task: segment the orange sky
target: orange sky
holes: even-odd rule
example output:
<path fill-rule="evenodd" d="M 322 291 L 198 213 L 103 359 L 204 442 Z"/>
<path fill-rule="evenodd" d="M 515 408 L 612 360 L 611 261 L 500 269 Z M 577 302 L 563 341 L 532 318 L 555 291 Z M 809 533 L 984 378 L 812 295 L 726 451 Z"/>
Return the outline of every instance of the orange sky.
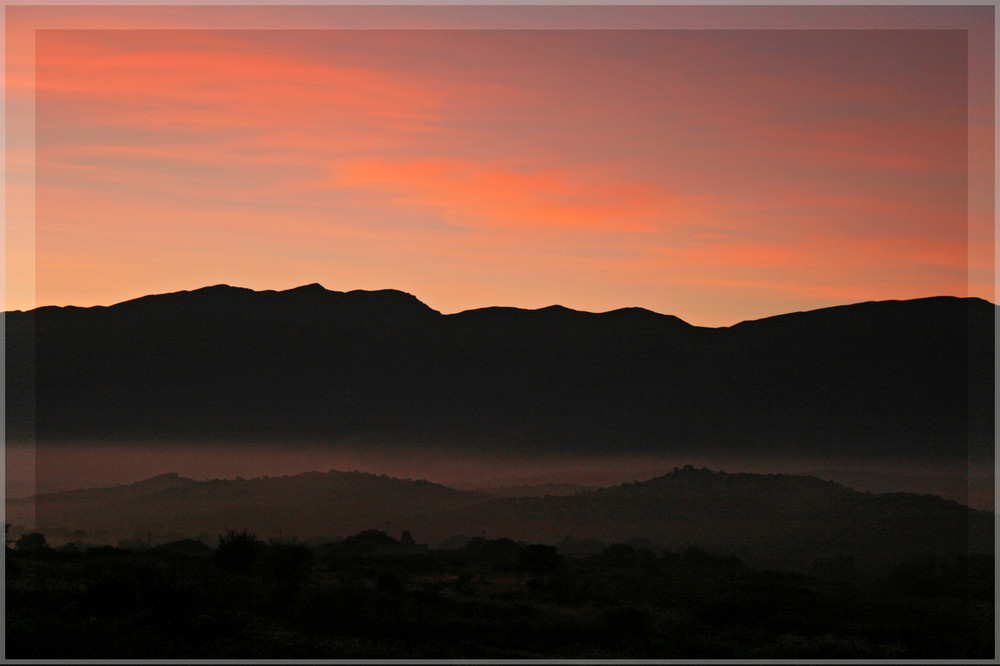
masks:
<path fill-rule="evenodd" d="M 498 304 L 533 308 L 555 303 L 596 312 L 634 305 L 676 315 L 696 325 L 728 325 L 744 319 L 863 300 L 954 294 L 993 298 L 992 8 L 717 8 L 711 19 L 690 8 L 602 8 L 617 26 L 666 29 L 616 30 L 607 15 L 572 8 L 7 8 L 8 97 L 6 309 L 105 303 L 219 283 L 278 290 L 317 281 L 332 290 L 402 288 L 444 313 Z M 34 151 L 22 135 L 33 123 Z"/>

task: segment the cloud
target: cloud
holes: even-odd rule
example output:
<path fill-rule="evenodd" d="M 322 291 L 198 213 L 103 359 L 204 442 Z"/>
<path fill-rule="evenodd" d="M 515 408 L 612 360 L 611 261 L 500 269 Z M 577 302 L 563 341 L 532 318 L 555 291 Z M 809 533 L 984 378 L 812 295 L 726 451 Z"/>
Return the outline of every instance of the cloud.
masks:
<path fill-rule="evenodd" d="M 738 31 L 440 31 L 41 31 L 37 32 L 39 283 L 49 290 L 70 277 L 58 266 L 109 265 L 126 249 L 130 286 L 146 272 L 169 291 L 169 278 L 254 285 L 266 264 L 269 276 L 300 275 L 303 282 L 357 275 L 372 286 L 457 292 L 447 279 L 484 286 L 468 306 L 494 303 L 492 292 L 525 295 L 544 283 L 548 302 L 572 299 L 582 308 L 592 292 L 607 293 L 607 307 L 649 304 L 676 285 L 700 284 L 699 297 L 744 283 L 775 294 L 834 294 L 838 280 L 861 294 L 951 290 L 963 263 L 965 176 L 964 116 L 948 68 L 907 51 L 910 33 L 847 35 Z M 121 269 L 109 269 L 102 288 L 120 280 Z M 609 285 L 625 286 L 614 302 Z"/>
<path fill-rule="evenodd" d="M 142 32 L 125 32 L 125 36 L 109 35 L 106 43 L 99 31 L 74 32 L 42 31 L 38 40 L 36 92 L 57 119 L 61 109 L 70 109 L 84 122 L 127 127 L 228 130 L 295 128 L 300 131 L 334 125 L 349 116 L 352 120 L 363 114 L 386 130 L 400 119 L 410 130 L 414 119 L 433 117 L 431 111 L 441 104 L 433 89 L 410 77 L 368 68 L 308 61 L 274 52 L 252 52 L 248 43 L 221 33 L 171 31 L 147 37 L 148 42 L 134 43 Z"/>
<path fill-rule="evenodd" d="M 455 225 L 484 224 L 510 229 L 541 227 L 575 227 L 612 232 L 648 232 L 677 220 L 689 221 L 703 216 L 705 202 L 699 197 L 672 195 L 653 184 L 623 180 L 612 169 L 585 165 L 544 169 L 516 168 L 512 165 L 442 158 L 415 158 L 409 159 L 370 158 L 344 161 L 335 166 L 331 179 L 333 187 L 369 190 L 396 206 L 416 206 L 434 209 Z"/>

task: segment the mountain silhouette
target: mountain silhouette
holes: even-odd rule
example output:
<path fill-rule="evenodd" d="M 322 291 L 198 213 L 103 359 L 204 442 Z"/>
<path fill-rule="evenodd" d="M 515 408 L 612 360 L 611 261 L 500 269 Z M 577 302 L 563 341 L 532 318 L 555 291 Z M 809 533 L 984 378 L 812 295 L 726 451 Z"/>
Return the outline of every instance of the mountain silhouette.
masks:
<path fill-rule="evenodd" d="M 935 496 L 898 493 L 871 495 L 811 476 L 776 474 L 732 474 L 687 466 L 651 480 L 560 495 L 497 498 L 486 493 L 466 492 L 421 480 L 400 479 L 357 472 L 313 472 L 291 476 L 249 479 L 196 481 L 168 475 L 126 486 L 55 493 L 7 501 L 8 520 L 33 506 L 39 529 L 50 534 L 84 530 L 86 539 L 122 539 L 135 533 L 173 539 L 203 534 L 212 537 L 234 527 L 247 526 L 263 537 L 339 538 L 370 528 L 411 531 L 425 542 L 438 543 L 458 534 L 483 534 L 552 545 L 569 537 L 610 543 L 639 538 L 676 553 L 693 543 L 723 554 L 733 552 L 759 565 L 806 567 L 814 560 L 847 554 L 866 564 L 880 565 L 921 553 L 993 552 L 993 513 L 973 509 Z"/>
<path fill-rule="evenodd" d="M 97 510 L 103 506 L 112 506 L 122 503 L 127 503 L 159 492 L 192 484 L 198 482 L 175 473 L 166 473 L 134 483 L 109 487 L 98 487 L 41 494 L 35 497 L 45 502 L 70 506 L 87 506 L 88 510 Z M 13 499 L 14 506 L 24 506 L 30 498 Z"/>
<path fill-rule="evenodd" d="M 7 433 L 9 440 L 65 441 L 330 443 L 347 439 L 417 448 L 430 442 L 472 450 L 538 453 L 737 452 L 743 455 L 810 455 L 832 459 L 992 459 L 994 323 L 997 307 L 983 300 L 947 297 L 865 303 L 783 315 L 722 328 L 694 327 L 675 317 L 633 307 L 597 314 L 555 306 L 534 310 L 489 307 L 445 316 L 397 290 L 336 292 L 315 284 L 284 291 L 258 291 L 221 285 L 185 292 L 148 296 L 107 307 L 49 307 L 5 313 L 7 344 Z"/>
<path fill-rule="evenodd" d="M 803 568 L 816 559 L 842 554 L 873 564 L 883 564 L 911 553 L 993 552 L 993 513 L 974 509 L 936 496 L 905 493 L 872 494 L 859 492 L 836 483 L 805 475 L 731 473 L 686 467 L 650 480 L 561 496 L 494 499 L 450 511 L 409 518 L 406 523 L 420 533 L 474 533 L 484 527 L 497 534 L 532 542 L 554 543 L 563 537 L 619 543 L 639 537 L 676 552 L 693 543 L 721 552 L 734 552 L 760 565 Z"/>
<path fill-rule="evenodd" d="M 384 523 L 412 513 L 416 506 L 425 511 L 452 510 L 486 498 L 482 493 L 461 491 L 422 480 L 401 479 L 359 472 L 341 472 L 333 470 L 326 473 L 312 472 L 292 476 L 196 481 L 170 474 L 118 487 L 49 493 L 7 501 L 8 521 L 15 522 L 25 519 L 32 508 L 38 529 L 81 529 L 94 537 L 115 540 L 136 533 L 168 534 L 178 538 L 202 534 L 217 535 L 235 526 L 247 526 L 262 534 L 306 537 L 344 535 Z"/>

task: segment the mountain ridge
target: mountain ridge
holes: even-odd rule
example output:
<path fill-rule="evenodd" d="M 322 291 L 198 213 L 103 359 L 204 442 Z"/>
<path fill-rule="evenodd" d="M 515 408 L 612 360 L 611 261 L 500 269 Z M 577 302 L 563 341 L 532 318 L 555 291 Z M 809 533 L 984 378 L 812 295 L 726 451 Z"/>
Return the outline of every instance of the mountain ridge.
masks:
<path fill-rule="evenodd" d="M 467 309 L 453 313 L 443 314 L 427 305 L 413 294 L 399 289 L 388 288 L 371 290 L 359 289 L 340 291 L 328 289 L 319 283 L 311 283 L 282 290 L 258 290 L 220 283 L 194 289 L 144 295 L 107 305 L 80 306 L 74 305 L 47 305 L 25 310 L 7 310 L 0 314 L 25 314 L 40 311 L 76 310 L 106 310 L 123 306 L 153 302 L 180 297 L 230 294 L 274 296 L 318 295 L 338 297 L 381 297 L 416 302 L 428 310 L 449 317 L 481 312 L 560 313 L 601 316 L 608 315 L 627 315 L 665 317 L 679 321 L 691 327 L 711 330 L 727 329 L 756 322 L 762 322 L 808 314 L 820 314 L 848 308 L 856 308 L 884 304 L 916 304 L 938 302 L 966 302 L 996 306 L 987 300 L 977 297 L 965 297 L 942 295 L 902 299 L 875 300 L 841 304 L 806 310 L 788 312 L 737 322 L 729 325 L 712 327 L 694 325 L 673 314 L 661 313 L 638 306 L 626 306 L 600 312 L 573 309 L 559 304 L 554 304 L 537 308 L 525 308 L 514 306 L 486 306 Z"/>
<path fill-rule="evenodd" d="M 406 292 L 396 290 L 333 292 L 315 283 L 280 292 L 260 292 L 224 285 L 151 296 L 94 308 L 46 308 L 6 314 L 8 438 L 41 441 L 248 441 L 328 443 L 349 440 L 418 448 L 435 443 L 460 448 L 534 453 L 667 452 L 691 456 L 699 450 L 773 456 L 808 454 L 820 458 L 908 456 L 930 460 L 992 459 L 994 324 L 997 307 L 981 299 L 946 297 L 855 304 L 787 314 L 721 328 L 695 327 L 675 317 L 636 308 L 589 314 L 554 305 L 536 310 L 486 308 L 443 316 Z"/>
<path fill-rule="evenodd" d="M 39 530 L 62 533 L 82 529 L 89 537 L 126 538 L 133 532 L 156 534 L 164 538 L 224 533 L 227 529 L 249 526 L 263 537 L 282 535 L 304 538 L 336 538 L 372 528 L 408 529 L 421 538 L 440 543 L 457 534 L 477 534 L 485 528 L 492 534 L 536 543 L 555 543 L 568 538 L 620 543 L 639 536 L 674 552 L 693 542 L 722 553 L 727 550 L 763 563 L 806 566 L 818 557 L 844 553 L 873 564 L 922 552 L 992 552 L 993 512 L 981 511 L 936 496 L 907 493 L 869 494 L 809 475 L 731 473 L 687 466 L 654 478 L 562 495 L 503 497 L 463 491 L 424 480 L 401 479 L 361 472 L 312 472 L 282 477 L 191 481 L 142 495 L 139 490 L 173 475 L 163 475 L 118 488 L 88 489 L 7 501 L 8 515 L 17 520 L 23 507 L 34 507 Z"/>
<path fill-rule="evenodd" d="M 367 480 L 392 484 L 412 484 L 416 486 L 443 488 L 461 495 L 476 496 L 486 501 L 494 499 L 489 487 L 473 490 L 461 490 L 450 485 L 421 478 L 405 478 L 369 472 L 330 469 L 326 472 L 315 470 L 290 475 L 222 478 L 199 480 L 182 476 L 176 472 L 161 473 L 135 482 L 110 486 L 97 486 L 41 493 L 26 497 L 6 499 L 15 503 L 31 500 L 49 500 L 73 496 L 84 497 L 91 493 L 110 491 L 131 495 L 144 490 L 155 494 L 195 484 L 230 483 L 258 484 L 300 480 Z M 571 494 L 616 492 L 625 489 L 656 489 L 666 484 L 688 484 L 692 482 L 721 481 L 722 485 L 716 484 L 716 489 L 730 487 L 745 481 L 752 483 L 769 483 L 779 488 L 781 484 L 808 484 L 818 489 L 862 493 L 844 484 L 809 473 L 779 473 L 727 472 L 688 464 L 665 473 L 644 480 L 590 487 L 577 484 L 544 484 L 512 486 L 495 486 L 513 498 L 538 497 L 534 493 L 537 488 L 571 486 L 575 487 Z M 959 502 L 928 493 L 890 491 L 865 494 L 883 497 L 901 496 L 910 497 L 934 497 L 944 502 L 971 508 Z M 511 491 L 519 487 L 527 489 L 530 493 L 522 495 L 509 495 Z M 986 514 L 991 512 L 973 508 Z M 562 498 L 567 495 L 551 495 Z"/>

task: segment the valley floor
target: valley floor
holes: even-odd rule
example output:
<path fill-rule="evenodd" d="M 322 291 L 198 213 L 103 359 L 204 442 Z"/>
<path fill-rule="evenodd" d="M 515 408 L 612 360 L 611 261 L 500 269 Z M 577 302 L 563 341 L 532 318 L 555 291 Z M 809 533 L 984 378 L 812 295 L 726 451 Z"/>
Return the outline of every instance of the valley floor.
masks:
<path fill-rule="evenodd" d="M 562 557 L 554 547 L 518 544 L 506 539 L 476 539 L 453 551 L 402 549 L 370 530 L 336 544 L 315 547 L 289 541 L 265 544 L 246 534 L 232 534 L 214 550 L 191 540 L 144 550 L 104 547 L 78 552 L 42 548 L 35 551 L 7 549 L 6 657 L 12 659 L 308 658 L 489 659 L 552 658 L 581 659 L 636 658 L 798 658 L 993 659 L 995 610 L 992 555 L 946 559 L 918 556 L 882 572 L 858 572 L 848 558 L 817 562 L 811 574 L 752 570 L 735 557 L 715 557 L 694 546 L 681 553 L 659 553 L 618 543 L 589 558 Z"/>

